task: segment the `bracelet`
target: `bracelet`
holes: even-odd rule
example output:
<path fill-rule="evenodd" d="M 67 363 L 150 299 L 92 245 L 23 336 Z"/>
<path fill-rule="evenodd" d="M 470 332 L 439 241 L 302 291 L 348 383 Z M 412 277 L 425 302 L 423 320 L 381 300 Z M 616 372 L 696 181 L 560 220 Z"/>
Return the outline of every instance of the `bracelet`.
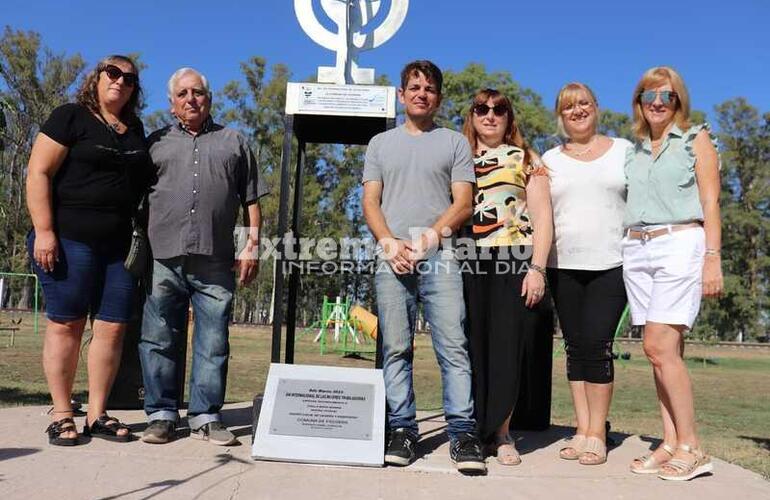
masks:
<path fill-rule="evenodd" d="M 705 255 L 710 256 L 717 256 L 721 255 L 721 251 L 719 249 L 707 248 L 705 251 Z"/>
<path fill-rule="evenodd" d="M 539 273 L 545 278 L 546 278 L 546 271 L 543 267 L 536 264 L 529 263 L 529 270 L 533 270 Z"/>

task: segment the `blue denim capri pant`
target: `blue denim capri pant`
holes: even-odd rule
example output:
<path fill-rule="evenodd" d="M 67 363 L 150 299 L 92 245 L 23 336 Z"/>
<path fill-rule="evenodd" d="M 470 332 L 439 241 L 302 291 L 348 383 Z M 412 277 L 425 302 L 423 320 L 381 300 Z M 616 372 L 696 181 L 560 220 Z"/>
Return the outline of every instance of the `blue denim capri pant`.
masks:
<path fill-rule="evenodd" d="M 30 231 L 27 240 L 27 249 L 33 269 L 39 280 L 45 300 L 45 310 L 47 318 L 55 322 L 71 321 L 88 317 L 112 323 L 126 323 L 131 319 L 136 281 L 125 269 L 123 264 L 128 249 L 122 246 L 100 247 L 86 243 L 58 237 L 59 249 L 59 257 L 52 272 L 48 273 L 38 266 L 33 257 L 35 231 Z"/>

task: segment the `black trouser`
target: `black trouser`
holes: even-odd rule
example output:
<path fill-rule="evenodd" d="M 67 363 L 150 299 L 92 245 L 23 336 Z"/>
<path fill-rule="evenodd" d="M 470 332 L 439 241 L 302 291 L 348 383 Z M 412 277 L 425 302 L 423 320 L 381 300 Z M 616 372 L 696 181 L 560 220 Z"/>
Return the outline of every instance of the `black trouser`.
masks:
<path fill-rule="evenodd" d="M 569 381 L 583 381 L 593 383 L 611 383 L 614 379 L 614 368 L 612 354 L 614 334 L 627 300 L 622 274 L 622 266 L 613 269 L 598 271 L 560 269 L 548 269 L 548 277 L 565 343 L 567 358 L 567 377 Z"/>

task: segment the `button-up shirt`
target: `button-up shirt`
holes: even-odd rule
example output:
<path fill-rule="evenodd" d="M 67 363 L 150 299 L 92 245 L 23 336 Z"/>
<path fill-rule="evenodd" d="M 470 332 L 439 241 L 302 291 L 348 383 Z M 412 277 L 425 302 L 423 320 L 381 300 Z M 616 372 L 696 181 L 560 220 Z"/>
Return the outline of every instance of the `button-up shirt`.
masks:
<path fill-rule="evenodd" d="M 149 219 L 148 234 L 154 258 L 163 259 L 192 254 L 211 256 L 224 259 L 235 259 L 234 231 L 240 207 L 254 203 L 268 191 L 261 181 L 256 163 L 244 136 L 238 132 L 214 123 L 209 119 L 197 135 L 191 134 L 178 124 L 166 127 L 155 132 L 148 138 L 149 150 L 156 176 L 149 194 Z"/>
<path fill-rule="evenodd" d="M 683 131 L 676 125 L 672 126 L 660 147 L 658 155 L 654 157 L 649 137 L 629 150 L 625 166 L 627 189 L 627 200 L 623 225 L 627 227 L 645 225 L 682 223 L 703 220 L 703 211 L 700 201 L 695 169 L 696 158 L 693 148 L 694 139 L 702 129 L 708 130 L 708 126 L 704 124 L 691 127 L 687 131 Z"/>

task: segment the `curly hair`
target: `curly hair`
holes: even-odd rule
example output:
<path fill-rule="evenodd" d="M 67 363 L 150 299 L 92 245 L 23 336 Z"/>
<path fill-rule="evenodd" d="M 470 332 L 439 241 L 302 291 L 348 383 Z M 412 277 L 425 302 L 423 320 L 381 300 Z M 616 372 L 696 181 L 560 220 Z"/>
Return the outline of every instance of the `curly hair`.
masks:
<path fill-rule="evenodd" d="M 129 57 L 122 55 L 109 55 L 101 60 L 88 74 L 86 74 L 76 95 L 76 102 L 95 113 L 100 113 L 100 108 L 98 96 L 98 82 L 100 74 L 106 65 L 118 62 L 129 63 L 138 75 L 138 69 L 136 63 Z M 138 113 L 142 105 L 142 90 L 138 78 L 131 96 L 121 110 L 120 117 L 126 124 L 132 124 L 140 121 Z"/>

